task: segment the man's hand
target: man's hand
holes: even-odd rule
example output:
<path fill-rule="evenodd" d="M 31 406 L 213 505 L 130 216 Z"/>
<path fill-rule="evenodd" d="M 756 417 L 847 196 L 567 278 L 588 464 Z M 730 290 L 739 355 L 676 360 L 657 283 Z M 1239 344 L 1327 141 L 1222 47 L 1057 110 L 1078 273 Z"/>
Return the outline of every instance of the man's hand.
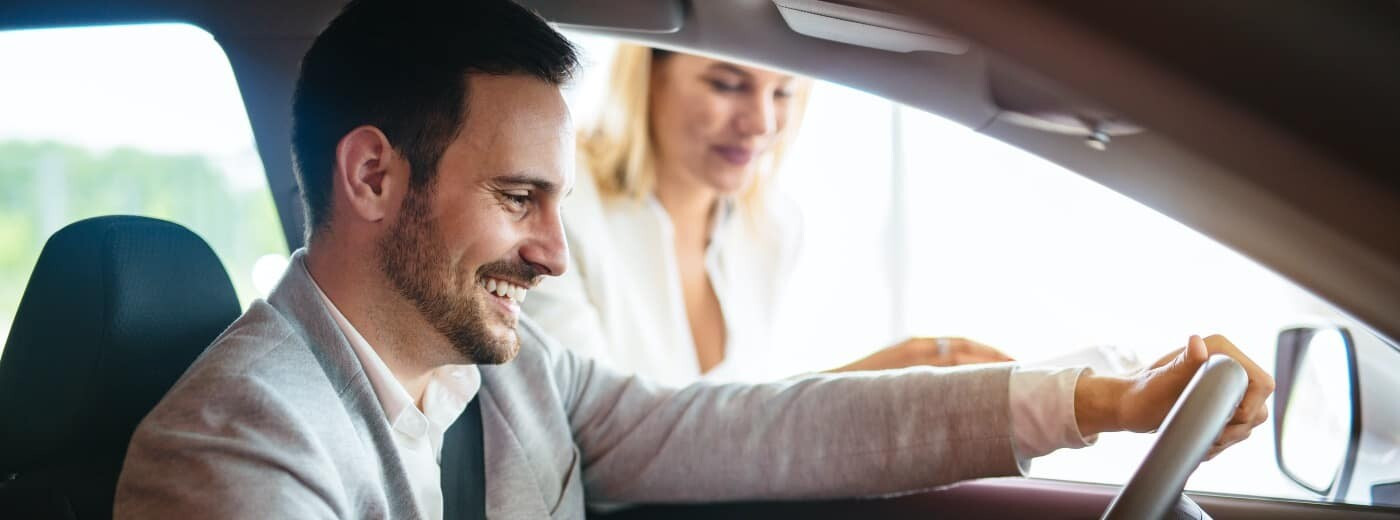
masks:
<path fill-rule="evenodd" d="M 921 365 L 944 366 L 1014 361 L 1011 357 L 992 347 L 968 339 L 945 337 L 936 338 L 915 337 L 886 348 L 848 365 L 830 371 L 840 372 L 890 369 Z"/>
<path fill-rule="evenodd" d="M 1075 414 L 1081 433 L 1087 436 L 1101 432 L 1125 430 L 1139 432 L 1153 431 L 1158 427 L 1198 369 L 1213 354 L 1225 354 L 1240 363 L 1248 375 L 1249 382 L 1245 395 L 1206 458 L 1210 459 L 1228 447 L 1247 438 L 1252 429 L 1263 423 L 1268 416 L 1265 400 L 1274 390 L 1274 379 L 1222 336 L 1214 335 L 1203 339 L 1192 335 L 1187 346 L 1167 354 L 1147 369 L 1128 377 L 1106 377 L 1086 373 L 1080 377 L 1075 392 Z"/>

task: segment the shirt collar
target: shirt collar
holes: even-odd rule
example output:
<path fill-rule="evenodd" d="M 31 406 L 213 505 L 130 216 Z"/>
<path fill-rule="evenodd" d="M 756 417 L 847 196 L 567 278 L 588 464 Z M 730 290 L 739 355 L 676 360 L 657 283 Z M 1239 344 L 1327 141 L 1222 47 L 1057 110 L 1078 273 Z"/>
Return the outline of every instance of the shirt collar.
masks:
<path fill-rule="evenodd" d="M 392 428 L 411 437 L 420 437 L 432 431 L 438 439 L 457 418 L 479 391 L 481 379 L 477 365 L 447 365 L 435 369 L 425 390 L 423 410 L 419 410 L 410 394 L 389 369 L 377 352 L 339 310 L 313 279 L 312 283 L 354 351 Z"/>
<path fill-rule="evenodd" d="M 709 224 L 710 228 L 709 243 L 707 250 L 716 248 L 722 242 L 736 211 L 737 203 L 733 197 L 725 196 L 718 199 L 718 206 L 711 216 Z M 646 199 L 647 204 L 651 209 L 656 217 L 664 223 L 663 230 L 668 236 L 674 232 L 673 222 L 669 214 L 654 194 L 647 194 Z"/>

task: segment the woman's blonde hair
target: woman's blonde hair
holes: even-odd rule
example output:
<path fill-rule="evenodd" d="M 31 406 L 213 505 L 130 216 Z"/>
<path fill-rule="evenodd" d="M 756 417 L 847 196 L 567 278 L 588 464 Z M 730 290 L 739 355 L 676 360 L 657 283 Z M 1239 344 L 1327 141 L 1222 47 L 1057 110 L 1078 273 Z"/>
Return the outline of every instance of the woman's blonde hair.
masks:
<path fill-rule="evenodd" d="M 655 185 L 656 158 L 649 114 L 652 68 L 658 57 L 668 52 L 632 44 L 620 44 L 616 53 L 606 97 L 595 120 L 579 134 L 580 152 L 603 196 L 639 200 L 649 193 Z M 754 177 L 738 196 L 740 202 L 751 209 L 757 209 L 762 203 L 765 189 L 781 162 L 784 152 L 789 148 L 799 126 L 806 100 L 807 88 L 798 88 L 788 109 L 783 134 L 767 155 Z"/>

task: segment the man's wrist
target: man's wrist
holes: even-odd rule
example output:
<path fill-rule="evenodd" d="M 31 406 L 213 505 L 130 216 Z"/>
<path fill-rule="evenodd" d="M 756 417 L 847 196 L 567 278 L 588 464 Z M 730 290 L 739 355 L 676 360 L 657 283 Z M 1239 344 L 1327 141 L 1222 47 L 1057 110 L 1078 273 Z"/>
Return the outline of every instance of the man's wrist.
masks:
<path fill-rule="evenodd" d="M 1076 423 L 1081 435 L 1087 437 L 1104 432 L 1122 430 L 1119 405 L 1129 386 L 1129 382 L 1122 378 L 1095 375 L 1087 369 L 1080 375 L 1075 387 L 1074 398 L 1074 410 Z"/>

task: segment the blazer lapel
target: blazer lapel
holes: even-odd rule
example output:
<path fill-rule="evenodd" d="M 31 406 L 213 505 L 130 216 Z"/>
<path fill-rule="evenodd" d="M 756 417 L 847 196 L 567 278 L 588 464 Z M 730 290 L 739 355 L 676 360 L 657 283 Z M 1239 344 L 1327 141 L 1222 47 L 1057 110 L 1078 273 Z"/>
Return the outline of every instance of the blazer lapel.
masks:
<path fill-rule="evenodd" d="M 305 249 L 299 249 L 293 255 L 286 273 L 268 298 L 268 303 L 280 311 L 309 347 L 328 377 L 337 384 L 342 403 L 370 443 L 366 448 L 374 451 L 376 459 L 381 461 L 381 467 L 376 469 L 381 473 L 392 518 L 419 518 L 423 515 L 413 497 L 411 486 L 380 403 L 349 343 L 320 296 L 320 291 L 306 269 L 304 261 Z"/>
<path fill-rule="evenodd" d="M 549 506 L 546 502 L 540 476 L 521 441 L 502 412 L 500 404 L 494 397 L 488 385 L 483 384 L 476 398 L 481 399 L 486 470 L 487 514 L 489 518 L 549 518 Z M 526 489 L 539 489 L 540 493 L 524 494 L 519 492 Z"/>

